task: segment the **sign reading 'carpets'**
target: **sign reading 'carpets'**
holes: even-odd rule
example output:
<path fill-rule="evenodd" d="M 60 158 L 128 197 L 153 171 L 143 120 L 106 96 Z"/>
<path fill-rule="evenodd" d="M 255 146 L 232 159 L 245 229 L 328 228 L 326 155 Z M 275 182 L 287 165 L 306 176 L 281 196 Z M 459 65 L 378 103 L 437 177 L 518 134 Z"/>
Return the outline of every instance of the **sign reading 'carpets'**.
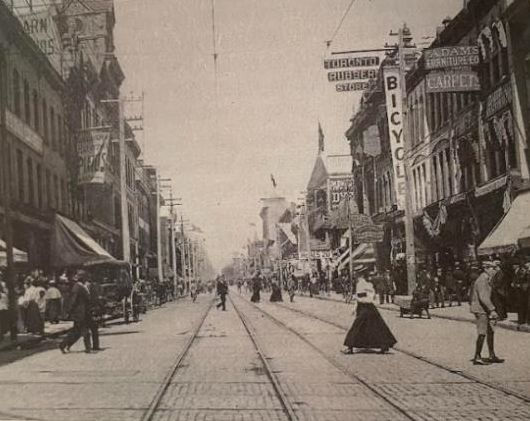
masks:
<path fill-rule="evenodd" d="M 107 161 L 110 138 L 110 131 L 107 129 L 94 129 L 80 132 L 77 149 L 79 158 L 79 183 L 105 183 L 105 170 L 107 165 Z"/>
<path fill-rule="evenodd" d="M 447 92 L 465 92 L 480 91 L 480 83 L 478 75 L 474 70 L 459 69 L 458 70 L 434 71 L 427 74 L 426 79 L 426 92 L 430 93 Z"/>

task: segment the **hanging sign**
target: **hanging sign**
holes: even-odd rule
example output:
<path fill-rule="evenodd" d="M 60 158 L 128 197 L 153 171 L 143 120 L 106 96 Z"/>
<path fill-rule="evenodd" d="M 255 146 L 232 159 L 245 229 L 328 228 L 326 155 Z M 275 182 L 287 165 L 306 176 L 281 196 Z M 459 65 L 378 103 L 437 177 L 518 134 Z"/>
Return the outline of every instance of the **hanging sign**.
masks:
<path fill-rule="evenodd" d="M 406 188 L 404 163 L 404 143 L 403 124 L 402 119 L 403 115 L 402 108 L 402 95 L 400 83 L 400 71 L 398 67 L 384 67 L 384 82 L 390 141 L 394 174 L 395 188 L 398 209 L 405 209 L 405 194 Z"/>
<path fill-rule="evenodd" d="M 77 144 L 77 150 L 79 158 L 79 178 L 78 182 L 81 184 L 92 183 L 105 183 L 105 171 L 107 164 L 108 151 L 110 140 L 110 133 L 109 129 L 94 129 L 81 131 Z"/>
<path fill-rule="evenodd" d="M 475 66 L 479 64 L 480 61 L 479 56 L 479 46 L 453 46 L 451 47 L 444 47 L 428 49 L 424 51 L 425 70 L 444 69 L 455 67 Z"/>
<path fill-rule="evenodd" d="M 368 224 L 354 228 L 354 238 L 356 242 L 363 243 L 375 243 L 382 242 L 384 238 L 384 227 L 381 225 L 372 224 Z"/>
<path fill-rule="evenodd" d="M 426 92 L 430 93 L 451 92 L 465 92 L 480 91 L 480 83 L 478 75 L 475 71 L 466 69 L 456 69 L 458 70 L 438 71 L 431 72 L 426 75 Z"/>
<path fill-rule="evenodd" d="M 348 57 L 336 59 L 324 59 L 324 69 L 331 70 L 327 74 L 327 78 L 329 82 L 336 83 L 336 91 L 340 92 L 363 91 L 368 89 L 373 85 L 373 81 L 377 78 L 378 68 L 381 59 L 377 56 L 369 56 L 365 57 Z"/>

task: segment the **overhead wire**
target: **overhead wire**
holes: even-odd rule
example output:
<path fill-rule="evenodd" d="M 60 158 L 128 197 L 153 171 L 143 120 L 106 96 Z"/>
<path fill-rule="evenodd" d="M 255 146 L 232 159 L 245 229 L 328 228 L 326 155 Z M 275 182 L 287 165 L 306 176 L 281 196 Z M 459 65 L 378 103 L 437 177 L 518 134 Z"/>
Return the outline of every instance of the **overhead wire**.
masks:
<path fill-rule="evenodd" d="M 329 40 L 326 41 L 327 47 L 329 48 L 331 44 L 334 40 L 336 36 L 341 28 L 344 22 L 352 7 L 356 0 L 351 0 L 341 19 L 334 32 L 332 36 Z"/>

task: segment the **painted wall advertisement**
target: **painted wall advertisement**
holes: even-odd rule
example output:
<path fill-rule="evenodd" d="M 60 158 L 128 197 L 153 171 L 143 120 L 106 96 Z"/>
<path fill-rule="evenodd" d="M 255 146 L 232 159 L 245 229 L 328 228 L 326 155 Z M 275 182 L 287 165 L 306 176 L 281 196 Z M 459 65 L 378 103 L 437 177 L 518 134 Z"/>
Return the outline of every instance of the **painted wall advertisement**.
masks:
<path fill-rule="evenodd" d="M 399 209 L 405 209 L 405 197 L 406 181 L 405 179 L 404 144 L 402 101 L 402 95 L 400 83 L 400 72 L 398 67 L 384 67 L 384 81 L 390 139 L 394 176 L 395 188 L 397 203 Z"/>
<path fill-rule="evenodd" d="M 110 138 L 110 131 L 107 129 L 94 129 L 81 131 L 77 144 L 77 149 L 79 157 L 79 183 L 105 183 L 105 170 L 107 165 L 107 161 Z"/>
<path fill-rule="evenodd" d="M 19 15 L 19 18 L 25 31 L 35 42 L 40 49 L 48 58 L 55 70 L 61 73 L 61 40 L 55 20 L 56 11 L 52 6 L 48 8 L 34 11 L 32 13 Z"/>

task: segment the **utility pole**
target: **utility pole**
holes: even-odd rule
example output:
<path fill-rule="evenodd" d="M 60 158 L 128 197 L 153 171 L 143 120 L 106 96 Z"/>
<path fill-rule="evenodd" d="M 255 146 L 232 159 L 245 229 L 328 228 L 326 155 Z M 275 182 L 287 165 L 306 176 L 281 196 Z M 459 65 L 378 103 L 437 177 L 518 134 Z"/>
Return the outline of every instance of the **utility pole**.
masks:
<path fill-rule="evenodd" d="M 120 178 L 120 202 L 122 234 L 122 245 L 123 251 L 122 256 L 124 261 L 130 262 L 130 238 L 127 195 L 126 172 L 126 162 L 125 139 L 125 128 L 124 105 L 124 100 L 120 97 L 118 101 L 119 113 L 119 148 Z"/>
<path fill-rule="evenodd" d="M 161 208 L 160 197 L 160 177 L 157 169 L 156 176 L 156 214 L 157 246 L 157 270 L 159 283 L 161 281 L 163 273 L 161 246 L 162 245 L 161 236 L 161 217 L 160 213 Z"/>
<path fill-rule="evenodd" d="M 181 268 L 183 280 L 187 290 L 188 281 L 186 264 L 186 248 L 185 243 L 186 241 L 184 229 L 184 221 L 182 215 L 181 216 L 181 243 L 180 241 L 181 249 Z"/>
<path fill-rule="evenodd" d="M 404 212 L 405 226 L 406 248 L 407 284 L 408 294 L 412 293 L 416 286 L 416 263 L 414 233 L 411 190 L 410 186 L 411 174 L 409 159 L 411 148 L 411 141 L 409 132 L 408 113 L 408 107 L 406 81 L 406 75 L 407 71 L 406 60 L 407 49 L 415 48 L 411 44 L 412 38 L 410 30 L 406 25 L 399 29 L 398 36 L 398 56 L 399 62 L 400 84 L 402 99 L 402 117 L 404 154 L 405 190 L 404 194 L 405 198 L 405 207 Z"/>
<path fill-rule="evenodd" d="M 172 265 L 173 277 L 173 283 L 175 296 L 176 296 L 178 288 L 177 270 L 176 259 L 175 230 L 175 222 L 176 216 L 174 211 L 174 207 L 182 204 L 180 203 L 176 203 L 177 201 L 181 201 L 181 198 L 174 198 L 173 195 L 171 185 L 170 188 L 170 196 L 169 200 L 170 214 L 170 240 L 171 244 L 170 248 Z"/>
<path fill-rule="evenodd" d="M 11 210 L 11 170 L 12 166 L 9 154 L 10 150 L 7 135 L 6 119 L 7 105 L 7 82 L 8 78 L 6 52 L 4 46 L 0 43 L 0 153 L 3 184 L 0 189 L 3 193 L 3 198 L 2 202 L 4 209 L 3 231 L 4 239 L 6 246 L 6 268 L 5 279 L 8 292 L 8 308 L 11 316 L 10 331 L 10 337 L 12 341 L 16 341 L 17 337 L 16 321 L 16 305 L 15 282 L 13 269 L 14 265 L 13 248 L 13 232 Z"/>

